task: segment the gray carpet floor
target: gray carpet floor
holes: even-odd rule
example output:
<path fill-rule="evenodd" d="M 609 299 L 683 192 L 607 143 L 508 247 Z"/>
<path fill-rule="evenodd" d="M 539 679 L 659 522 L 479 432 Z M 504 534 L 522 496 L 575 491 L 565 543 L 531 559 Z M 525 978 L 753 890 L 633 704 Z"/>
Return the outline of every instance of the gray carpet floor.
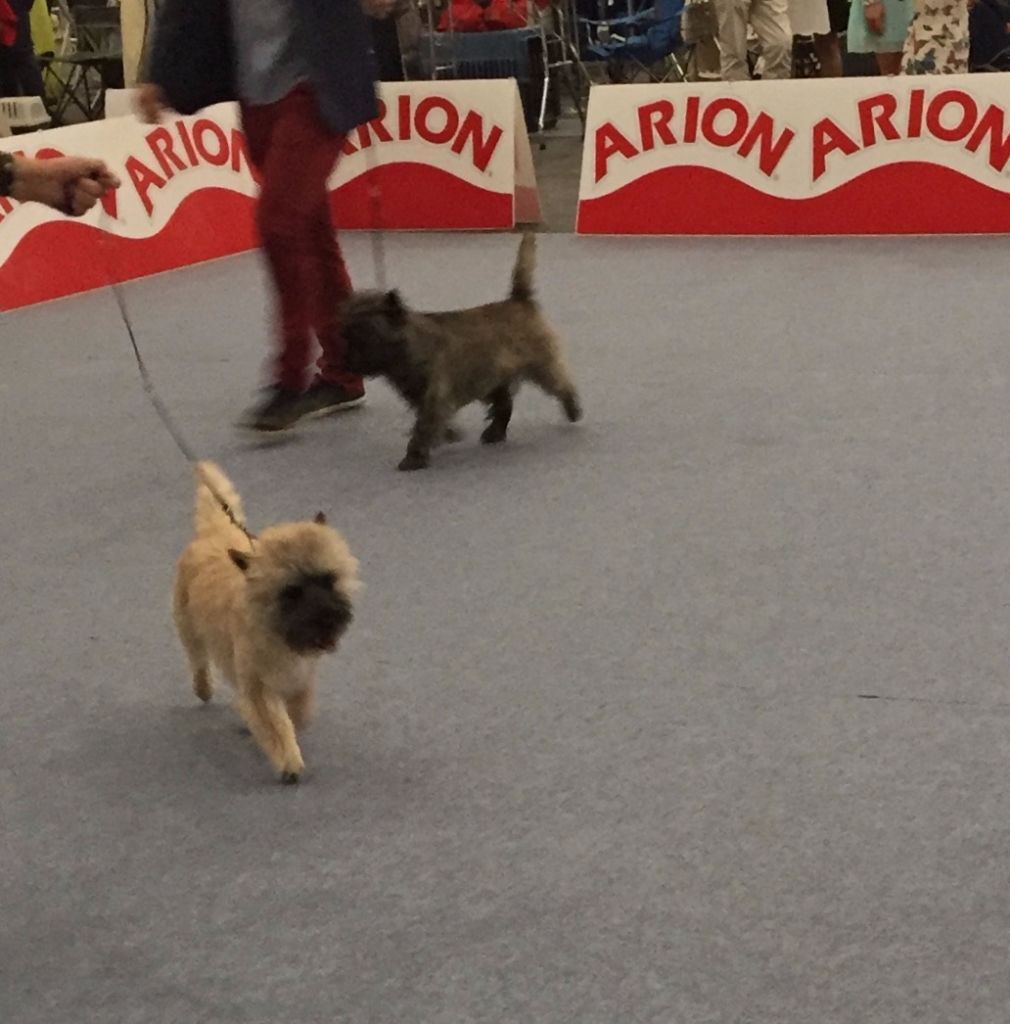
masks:
<path fill-rule="evenodd" d="M 242 489 L 254 525 L 326 509 L 360 558 L 367 587 L 343 651 L 326 664 L 318 718 L 303 744 L 310 770 L 300 788 L 280 787 L 221 699 L 204 708 L 193 699 L 168 614 L 173 561 L 189 537 L 190 474 L 145 401 L 111 294 L 101 293 L 0 317 L 2 432 L 0 770 L 0 1018 L 7 1024 L 469 1024 L 1003 1024 L 1010 1004 L 1010 702 L 1007 655 L 1010 590 L 1010 368 L 1001 241 L 622 241 L 544 236 L 539 279 L 547 309 L 566 337 L 588 418 L 572 428 L 545 397 L 522 393 L 507 446 L 481 449 L 477 410 L 462 419 L 469 437 L 420 474 L 396 473 L 409 420 L 387 389 L 375 385 L 367 408 L 309 427 L 282 445 L 254 447 L 230 427 L 247 400 L 267 344 L 266 301 L 259 264 L 248 256 L 129 285 L 126 293 L 154 379 L 195 445 L 222 462 Z M 495 297 L 504 290 L 514 237 L 390 237 L 391 275 L 415 303 L 438 307 Z M 367 239 L 346 240 L 356 278 L 369 283 Z"/>

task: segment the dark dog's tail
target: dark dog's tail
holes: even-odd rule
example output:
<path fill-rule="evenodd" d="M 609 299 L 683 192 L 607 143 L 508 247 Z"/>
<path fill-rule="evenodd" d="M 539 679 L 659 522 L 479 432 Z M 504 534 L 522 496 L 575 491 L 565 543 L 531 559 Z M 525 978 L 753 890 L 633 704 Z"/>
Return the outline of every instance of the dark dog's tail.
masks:
<path fill-rule="evenodd" d="M 533 285 L 533 274 L 535 266 L 536 235 L 531 231 L 525 231 L 521 240 L 512 276 L 512 286 L 510 296 L 512 300 L 522 302 L 533 302 L 535 297 Z"/>

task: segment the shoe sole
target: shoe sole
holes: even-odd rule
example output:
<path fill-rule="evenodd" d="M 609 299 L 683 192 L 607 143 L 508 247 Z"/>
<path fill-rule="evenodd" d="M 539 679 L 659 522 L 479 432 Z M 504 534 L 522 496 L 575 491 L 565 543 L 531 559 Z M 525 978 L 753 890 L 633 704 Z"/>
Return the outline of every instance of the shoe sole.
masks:
<path fill-rule="evenodd" d="M 235 425 L 241 430 L 256 435 L 267 435 L 283 433 L 296 427 L 299 423 L 327 417 L 343 411 L 359 407 L 365 404 L 367 396 L 363 395 L 360 398 L 308 412 L 282 426 L 266 427 L 255 422 L 241 421 Z"/>
<path fill-rule="evenodd" d="M 321 419 L 349 410 L 360 407 L 366 403 L 366 396 L 362 395 L 360 398 L 315 410 L 306 413 L 301 417 L 301 421 L 308 421 Z"/>
<path fill-rule="evenodd" d="M 236 427 L 245 432 L 258 435 L 267 435 L 283 433 L 292 429 L 301 421 L 301 417 L 283 425 L 273 426 L 265 426 L 254 420 L 241 420 L 236 423 Z"/>
<path fill-rule="evenodd" d="M 276 437 L 291 431 L 296 427 L 299 421 L 296 421 L 288 425 L 281 427 L 272 427 L 268 428 L 254 424 L 243 422 L 236 423 L 236 428 L 242 432 L 251 436 L 262 438 Z"/>

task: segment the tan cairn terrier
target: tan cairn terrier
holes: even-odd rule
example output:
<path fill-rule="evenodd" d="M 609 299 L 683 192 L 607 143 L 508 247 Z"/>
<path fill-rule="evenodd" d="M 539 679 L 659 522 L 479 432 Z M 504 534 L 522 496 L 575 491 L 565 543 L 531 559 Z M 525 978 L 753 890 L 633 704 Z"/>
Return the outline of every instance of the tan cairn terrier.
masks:
<path fill-rule="evenodd" d="M 358 564 L 341 535 L 319 514 L 315 520 L 274 525 L 254 538 L 246 531 L 241 499 L 231 483 L 216 465 L 204 461 L 196 467 L 195 537 L 179 560 L 174 593 L 174 619 L 192 671 L 193 689 L 200 700 L 209 701 L 213 693 L 212 666 L 235 688 L 238 709 L 253 737 L 285 783 L 297 783 L 305 767 L 296 735 L 310 719 L 319 658 L 335 649 L 352 620 L 352 596 L 358 588 Z"/>

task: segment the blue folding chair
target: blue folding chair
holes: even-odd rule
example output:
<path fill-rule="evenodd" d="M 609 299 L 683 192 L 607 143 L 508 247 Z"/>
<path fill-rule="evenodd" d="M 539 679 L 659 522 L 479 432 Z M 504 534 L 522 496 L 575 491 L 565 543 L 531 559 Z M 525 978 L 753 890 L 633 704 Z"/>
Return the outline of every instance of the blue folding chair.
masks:
<path fill-rule="evenodd" d="M 605 62 L 609 80 L 616 83 L 641 82 L 685 81 L 685 71 L 678 53 L 685 46 L 681 34 L 681 21 L 685 0 L 576 0 L 576 16 L 579 32 L 581 58 L 585 62 Z"/>

